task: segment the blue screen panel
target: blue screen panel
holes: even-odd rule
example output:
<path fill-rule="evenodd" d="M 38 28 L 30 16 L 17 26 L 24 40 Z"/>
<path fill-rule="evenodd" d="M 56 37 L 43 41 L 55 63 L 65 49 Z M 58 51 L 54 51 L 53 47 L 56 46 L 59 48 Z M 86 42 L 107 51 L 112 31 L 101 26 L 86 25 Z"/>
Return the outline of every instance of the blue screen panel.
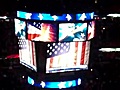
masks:
<path fill-rule="evenodd" d="M 26 17 L 26 13 L 28 12 L 17 11 L 17 17 L 25 19 Z"/>
<path fill-rule="evenodd" d="M 70 14 L 63 14 L 59 16 L 60 15 L 54 15 L 43 13 L 31 13 L 19 11 L 17 11 L 17 17 L 27 19 L 38 20 L 42 20 L 55 21 L 70 21 L 74 19 L 74 15 Z"/>
<path fill-rule="evenodd" d="M 34 82 L 34 80 L 30 77 L 28 75 L 28 82 L 31 86 L 32 85 L 43 88 L 54 88 L 58 89 L 56 88 L 60 89 L 73 87 L 77 86 L 81 84 L 81 79 L 79 78 L 75 80 L 66 81 L 54 82 L 46 82 L 48 81 L 45 82 L 41 81 L 41 83 L 38 83 Z"/>
<path fill-rule="evenodd" d="M 14 19 L 15 25 L 15 35 L 19 38 L 25 39 L 26 37 L 26 22 L 18 19 Z"/>
<path fill-rule="evenodd" d="M 87 23 L 60 23 L 59 26 L 59 41 L 62 41 L 60 42 L 65 41 L 85 41 L 86 40 L 87 28 Z"/>
<path fill-rule="evenodd" d="M 73 15 L 67 14 L 62 14 L 61 16 L 48 14 L 42 13 L 33 13 L 32 12 L 31 19 L 38 20 L 43 20 L 56 21 L 68 21 L 73 20 Z"/>
<path fill-rule="evenodd" d="M 89 20 L 93 19 L 94 15 L 94 12 L 90 13 L 88 13 L 76 14 L 76 20 L 80 20 L 84 21 L 85 20 Z"/>
<path fill-rule="evenodd" d="M 95 12 L 90 13 L 86 13 L 74 14 L 68 14 L 54 15 L 49 14 L 45 13 L 31 13 L 19 11 L 17 11 L 17 17 L 26 19 L 39 20 L 55 21 L 67 21 L 80 20 L 84 21 L 85 20 L 89 20 L 93 19 L 94 13 Z M 74 18 L 75 16 L 76 18 L 77 19 Z"/>

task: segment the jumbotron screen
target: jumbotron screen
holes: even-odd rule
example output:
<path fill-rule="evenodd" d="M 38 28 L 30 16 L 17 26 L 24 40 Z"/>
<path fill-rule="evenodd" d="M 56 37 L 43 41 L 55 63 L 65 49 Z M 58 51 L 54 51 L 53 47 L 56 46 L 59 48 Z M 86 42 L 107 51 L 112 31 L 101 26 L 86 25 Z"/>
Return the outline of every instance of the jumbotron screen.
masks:
<path fill-rule="evenodd" d="M 43 23 L 30 21 L 28 22 L 27 23 L 27 30 L 28 28 L 27 33 L 27 39 L 29 40 L 36 41 L 51 42 L 56 42 L 57 40 L 57 24 L 53 23 Z"/>
<path fill-rule="evenodd" d="M 26 26 L 26 22 L 22 20 L 18 19 L 14 19 L 15 27 L 15 34 L 17 37 L 25 39 L 26 37 L 26 29 L 27 31 Z"/>
<path fill-rule="evenodd" d="M 19 38 L 18 45 L 19 43 L 19 51 L 20 63 L 25 66 L 31 69 L 32 70 L 37 71 L 37 64 L 36 66 L 37 62 L 36 64 L 36 58 L 35 47 L 35 43 L 28 40 Z"/>
<path fill-rule="evenodd" d="M 76 41 L 86 41 L 87 37 L 86 39 L 87 33 L 87 23 L 60 23 L 59 26 L 59 41 L 63 42 L 66 41 L 71 41 L 69 42 Z"/>
<path fill-rule="evenodd" d="M 88 41 L 86 42 L 69 42 L 53 43 L 48 43 L 47 46 L 47 52 L 46 50 L 47 54 L 46 69 L 46 73 L 55 73 L 59 72 L 74 71 L 88 69 L 89 58 L 90 48 L 90 42 Z"/>

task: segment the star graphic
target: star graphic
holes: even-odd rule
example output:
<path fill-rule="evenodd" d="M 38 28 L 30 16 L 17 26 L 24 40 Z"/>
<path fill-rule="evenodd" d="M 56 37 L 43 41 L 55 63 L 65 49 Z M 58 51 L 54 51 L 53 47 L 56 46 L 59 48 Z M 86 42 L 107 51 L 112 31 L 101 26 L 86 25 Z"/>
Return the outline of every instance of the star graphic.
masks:
<path fill-rule="evenodd" d="M 68 13 L 66 17 L 69 22 L 71 19 L 72 19 L 70 15 Z"/>
<path fill-rule="evenodd" d="M 45 82 L 41 81 L 40 85 L 41 85 L 43 89 L 45 86 Z"/>
<path fill-rule="evenodd" d="M 59 18 L 55 15 L 52 16 L 52 17 L 54 20 L 55 21 Z"/>
<path fill-rule="evenodd" d="M 78 81 L 78 85 L 82 84 L 81 83 L 81 79 L 79 77 Z"/>
<path fill-rule="evenodd" d="M 65 82 L 61 82 L 58 84 L 59 88 L 59 89 L 66 88 L 65 84 L 67 83 Z"/>
<path fill-rule="evenodd" d="M 86 17 L 85 13 L 83 13 L 80 18 L 79 20 L 80 20 L 84 21 Z"/>
<path fill-rule="evenodd" d="M 27 13 L 25 14 L 26 18 L 27 19 L 31 19 L 31 17 L 32 13 Z"/>
<path fill-rule="evenodd" d="M 43 18 L 42 14 L 40 12 L 38 16 L 41 21 Z"/>
<path fill-rule="evenodd" d="M 85 34 L 83 33 L 81 33 L 81 37 L 84 38 L 85 36 Z"/>

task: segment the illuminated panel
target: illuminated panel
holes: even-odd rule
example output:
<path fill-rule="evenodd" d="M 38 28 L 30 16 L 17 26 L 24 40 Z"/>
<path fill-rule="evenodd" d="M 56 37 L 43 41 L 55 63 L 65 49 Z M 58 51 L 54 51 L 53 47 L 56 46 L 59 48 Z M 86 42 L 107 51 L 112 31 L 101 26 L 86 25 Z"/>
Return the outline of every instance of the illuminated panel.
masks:
<path fill-rule="evenodd" d="M 87 36 L 88 40 L 89 40 L 93 38 L 94 38 L 95 34 L 95 21 L 93 21 L 89 23 L 88 26 L 88 38 Z"/>
<path fill-rule="evenodd" d="M 31 18 L 31 19 L 38 20 L 44 20 L 57 21 L 68 21 L 73 20 L 73 15 L 71 14 L 61 14 L 60 16 L 56 15 L 47 14 L 43 13 L 32 13 Z"/>
<path fill-rule="evenodd" d="M 88 69 L 89 57 L 90 46 L 90 42 L 65 42 L 63 43 L 49 43 L 47 46 L 47 56 L 46 69 L 46 73 L 51 73 L 62 72 L 71 71 L 75 71 L 83 69 Z"/>
<path fill-rule="evenodd" d="M 35 47 L 34 43 L 28 40 L 23 39 L 19 38 L 18 45 L 19 43 L 19 51 L 20 63 L 25 66 L 35 71 L 37 71 L 36 58 L 35 51 Z"/>
<path fill-rule="evenodd" d="M 45 82 L 41 81 L 41 83 L 36 83 L 32 78 L 28 76 L 28 82 L 31 86 L 32 85 L 43 88 L 57 88 L 55 89 L 59 88 L 57 89 L 69 88 L 77 86 L 81 84 L 81 79 L 79 78 L 75 80 L 66 81 L 54 82 Z"/>
<path fill-rule="evenodd" d="M 82 20 L 82 21 L 86 20 L 90 20 L 94 18 L 94 12 L 90 13 L 84 13 L 76 14 L 76 20 Z"/>
<path fill-rule="evenodd" d="M 57 30 L 56 29 L 57 25 L 55 24 L 44 23 L 36 22 L 28 22 L 27 27 L 28 29 L 27 34 L 28 32 L 27 37 L 28 40 L 36 41 L 51 42 L 56 42 L 57 40 Z"/>
<path fill-rule="evenodd" d="M 21 18 L 26 19 L 26 13 L 28 12 L 17 11 L 17 17 Z"/>
<path fill-rule="evenodd" d="M 58 15 L 53 15 L 45 13 L 31 13 L 19 11 L 17 11 L 17 17 L 26 19 L 39 20 L 43 20 L 56 21 L 68 21 L 73 20 L 74 16 L 71 14 L 61 14 L 60 16 Z"/>
<path fill-rule="evenodd" d="M 25 39 L 26 37 L 26 22 L 18 19 L 14 19 L 15 25 L 15 34 L 17 37 Z"/>
<path fill-rule="evenodd" d="M 59 41 L 85 41 L 86 40 L 87 28 L 87 23 L 60 23 L 59 26 Z"/>
<path fill-rule="evenodd" d="M 39 20 L 43 20 L 56 21 L 66 21 L 79 20 L 83 20 L 81 21 L 85 20 L 89 20 L 93 19 L 94 15 L 94 12 L 88 13 L 73 14 L 68 14 L 54 15 L 49 14 L 45 13 L 31 13 L 19 11 L 17 11 L 17 17 L 26 19 Z M 75 18 L 76 16 L 76 20 Z"/>

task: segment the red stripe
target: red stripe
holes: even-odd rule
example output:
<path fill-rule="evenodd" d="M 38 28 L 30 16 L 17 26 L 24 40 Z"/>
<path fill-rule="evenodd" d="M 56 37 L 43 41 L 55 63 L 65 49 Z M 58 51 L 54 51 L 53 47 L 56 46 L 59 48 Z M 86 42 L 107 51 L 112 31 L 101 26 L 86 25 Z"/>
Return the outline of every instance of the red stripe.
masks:
<path fill-rule="evenodd" d="M 28 34 L 28 40 L 31 40 L 35 38 L 40 36 L 40 34 Z"/>
<path fill-rule="evenodd" d="M 88 41 L 91 35 L 91 32 L 89 32 L 88 35 Z"/>
<path fill-rule="evenodd" d="M 53 66 L 53 57 L 51 57 L 50 60 L 50 64 L 49 68 L 52 68 Z"/>
<path fill-rule="evenodd" d="M 74 60 L 74 64 L 75 66 L 77 62 L 77 58 L 78 48 L 78 42 L 75 42 L 75 56 Z"/>
<path fill-rule="evenodd" d="M 84 63 L 85 54 L 86 46 L 86 42 L 82 42 L 82 49 L 81 58 L 80 65 L 83 65 Z"/>

